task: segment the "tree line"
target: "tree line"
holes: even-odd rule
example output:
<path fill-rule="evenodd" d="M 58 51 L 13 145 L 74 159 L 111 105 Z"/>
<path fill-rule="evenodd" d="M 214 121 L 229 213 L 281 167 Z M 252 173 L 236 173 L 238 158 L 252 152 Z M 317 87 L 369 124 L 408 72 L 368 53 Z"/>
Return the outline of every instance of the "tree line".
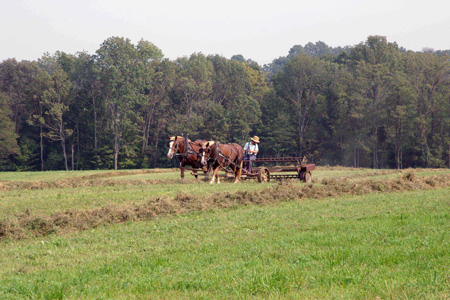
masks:
<path fill-rule="evenodd" d="M 230 59 L 217 55 L 194 54 L 174 60 L 165 59 L 162 51 L 152 43 L 142 40 L 134 44 L 127 38 L 111 37 L 104 41 L 93 55 L 84 52 L 45 54 L 36 61 L 19 61 L 8 59 L 0 63 L 0 170 L 68 170 L 146 168 L 175 166 L 165 155 L 168 135 L 185 135 L 192 139 L 209 139 L 244 144 L 253 134 L 261 137 L 260 156 L 305 156 L 315 164 L 379 168 L 436 167 L 450 166 L 450 51 L 434 51 L 428 48 L 421 52 L 408 51 L 380 36 L 369 36 L 366 41 L 351 47 L 333 48 L 321 42 L 293 46 L 287 56 L 278 58 L 264 67 L 237 54 Z"/>

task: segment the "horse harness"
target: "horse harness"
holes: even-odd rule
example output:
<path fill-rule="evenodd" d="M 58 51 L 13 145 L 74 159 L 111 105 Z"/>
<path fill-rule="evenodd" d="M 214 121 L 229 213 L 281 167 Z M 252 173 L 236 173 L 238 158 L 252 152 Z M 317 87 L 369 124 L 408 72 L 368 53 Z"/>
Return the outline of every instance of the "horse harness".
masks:
<path fill-rule="evenodd" d="M 178 141 L 175 141 L 177 146 L 176 148 L 172 147 L 175 153 L 174 154 L 178 159 L 180 163 L 180 167 L 183 166 L 184 166 L 186 160 L 189 155 L 194 154 L 197 156 L 197 162 L 200 156 L 201 157 L 199 152 L 195 151 L 190 144 L 190 141 L 184 137 L 183 136 L 183 141 L 185 146 L 182 153 L 175 152 L 178 151 L 179 144 Z"/>
<path fill-rule="evenodd" d="M 230 167 L 230 165 L 240 168 L 241 167 L 237 165 L 232 161 L 230 160 L 230 156 L 227 156 L 222 153 L 220 149 L 220 144 L 217 140 L 214 144 L 215 144 L 214 157 L 209 156 L 208 161 L 209 161 L 213 163 L 218 163 L 222 169 L 228 171 L 232 171 Z M 227 144 L 235 150 L 239 158 L 240 154 L 237 148 L 234 144 Z M 224 159 L 224 164 L 220 163 L 219 158 L 220 157 Z M 229 162 L 228 163 L 228 164 L 225 163 Z"/>

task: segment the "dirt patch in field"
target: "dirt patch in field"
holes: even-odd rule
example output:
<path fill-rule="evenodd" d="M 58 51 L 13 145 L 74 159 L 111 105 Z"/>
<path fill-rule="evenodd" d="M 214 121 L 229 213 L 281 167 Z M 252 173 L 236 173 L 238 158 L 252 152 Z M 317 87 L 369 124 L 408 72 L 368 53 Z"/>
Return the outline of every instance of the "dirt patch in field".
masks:
<path fill-rule="evenodd" d="M 201 196 L 195 195 L 185 192 L 180 192 L 174 197 L 160 197 L 152 198 L 143 204 L 109 205 L 89 210 L 70 210 L 59 212 L 49 216 L 33 215 L 28 211 L 0 222 L 0 238 L 11 238 L 16 239 L 82 230 L 93 228 L 107 224 L 113 224 L 151 219 L 161 215 L 182 214 L 194 211 L 226 208 L 237 205 L 265 204 L 283 201 L 293 201 L 305 198 L 321 199 L 327 197 L 337 197 L 343 195 L 360 195 L 370 193 L 389 192 L 415 190 L 425 190 L 450 186 L 450 175 L 445 175 L 417 178 L 414 172 L 406 172 L 401 178 L 387 180 L 364 180 L 353 182 L 347 179 L 324 179 L 318 184 L 299 184 L 293 181 L 284 181 L 275 186 L 269 187 L 260 191 L 239 191 L 234 193 L 224 192 Z"/>

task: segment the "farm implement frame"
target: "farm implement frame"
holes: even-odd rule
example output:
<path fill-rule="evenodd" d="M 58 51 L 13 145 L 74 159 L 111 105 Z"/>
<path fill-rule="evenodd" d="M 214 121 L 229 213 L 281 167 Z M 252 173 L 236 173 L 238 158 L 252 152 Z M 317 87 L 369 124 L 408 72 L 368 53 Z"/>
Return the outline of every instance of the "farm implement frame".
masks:
<path fill-rule="evenodd" d="M 248 166 L 242 169 L 241 179 L 256 179 L 260 182 L 269 182 L 270 180 L 297 179 L 304 182 L 312 182 L 312 176 L 311 171 L 315 170 L 315 164 L 306 164 L 306 159 L 303 157 L 277 157 L 275 158 L 257 158 L 251 162 L 247 160 L 244 160 L 244 166 Z M 227 169 L 222 169 L 225 173 L 220 177 L 230 178 L 234 178 L 234 174 Z M 192 176 L 205 175 L 198 172 L 202 169 L 197 169 L 193 168 L 191 174 Z M 259 166 L 255 167 L 255 164 L 261 164 L 265 165 L 274 164 L 278 164 L 274 166 Z M 280 163 L 285 164 L 290 162 L 290 166 L 279 166 Z"/>
<path fill-rule="evenodd" d="M 278 180 L 287 179 L 298 179 L 304 182 L 311 182 L 312 178 L 311 171 L 315 169 L 315 164 L 306 164 L 306 159 L 303 157 L 278 157 L 276 158 L 257 158 L 250 163 L 250 161 L 244 161 L 244 165 L 248 164 L 250 168 L 243 168 L 241 178 L 246 179 L 256 178 L 260 182 L 268 182 L 272 179 Z M 290 163 L 295 165 L 293 166 L 275 166 L 267 167 L 263 166 L 257 167 L 252 167 L 256 163 L 262 163 L 266 164 L 273 163 Z M 279 173 L 290 173 L 288 174 L 277 174 Z"/>

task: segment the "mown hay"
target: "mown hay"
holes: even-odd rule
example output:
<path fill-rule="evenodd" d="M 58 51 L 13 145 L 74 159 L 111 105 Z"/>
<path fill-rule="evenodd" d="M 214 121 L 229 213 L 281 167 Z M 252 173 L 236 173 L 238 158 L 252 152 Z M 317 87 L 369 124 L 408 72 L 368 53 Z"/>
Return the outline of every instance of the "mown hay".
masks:
<path fill-rule="evenodd" d="M 83 180 L 72 178 L 74 179 L 67 179 L 52 181 L 21 182 L 0 182 L 0 191 L 23 190 L 39 190 L 52 189 L 75 188 L 100 187 L 111 186 L 124 186 L 143 185 L 147 185 L 166 184 L 173 183 L 173 180 L 168 179 L 160 180 L 153 179 L 145 180 L 122 180 L 118 181 L 114 180 Z"/>
<path fill-rule="evenodd" d="M 414 181 L 416 180 L 416 176 L 414 172 L 409 172 L 407 173 L 402 175 L 402 179 L 405 180 L 410 181 Z"/>
<path fill-rule="evenodd" d="M 148 179 L 137 180 L 129 179 L 114 180 L 106 178 L 145 174 L 173 172 L 176 169 L 151 169 L 149 170 L 114 171 L 89 175 L 51 181 L 0 181 L 0 191 L 6 191 L 22 189 L 27 190 L 41 190 L 48 189 L 67 188 L 90 187 L 97 187 L 122 185 L 144 185 L 165 184 L 170 183 L 173 181 L 168 179 L 164 180 Z"/>
<path fill-rule="evenodd" d="M 344 179 L 325 179 L 319 184 L 298 184 L 298 182 L 282 181 L 278 185 L 266 188 L 260 191 L 240 191 L 232 193 L 228 192 L 216 193 L 212 195 L 195 195 L 185 192 L 179 192 L 173 197 L 155 197 L 142 204 L 111 204 L 89 210 L 69 210 L 56 213 L 49 216 L 34 215 L 27 211 L 0 222 L 0 238 L 8 238 L 19 239 L 77 230 L 84 230 L 108 224 L 113 224 L 151 219 L 161 215 L 182 214 L 194 211 L 227 208 L 237 205 L 265 204 L 283 201 L 293 201 L 305 198 L 321 199 L 328 197 L 337 197 L 341 195 L 360 195 L 369 193 L 390 192 L 414 190 L 424 190 L 450 186 L 450 175 L 433 176 L 419 179 L 406 173 L 406 175 L 396 179 L 384 180 L 365 180 L 354 182 Z"/>

